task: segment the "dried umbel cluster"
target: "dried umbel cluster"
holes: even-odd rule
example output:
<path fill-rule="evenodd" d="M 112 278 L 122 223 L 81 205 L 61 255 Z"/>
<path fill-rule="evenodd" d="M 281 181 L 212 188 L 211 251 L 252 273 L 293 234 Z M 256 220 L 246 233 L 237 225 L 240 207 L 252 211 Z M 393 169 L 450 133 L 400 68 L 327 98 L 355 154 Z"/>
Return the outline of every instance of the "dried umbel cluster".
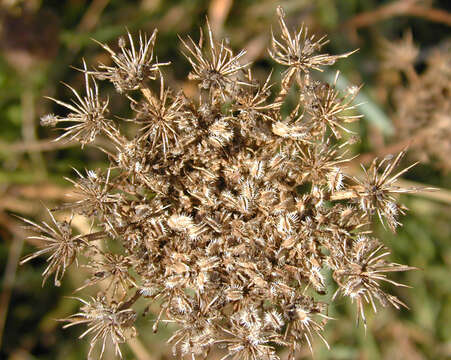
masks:
<path fill-rule="evenodd" d="M 345 296 L 357 305 L 358 316 L 365 322 L 364 304 L 400 307 L 404 305 L 397 297 L 385 293 L 380 286 L 385 282 L 400 286 L 387 277 L 387 273 L 408 270 L 407 266 L 389 262 L 389 251 L 368 231 L 372 221 L 379 218 L 394 231 L 399 224 L 397 218 L 405 209 L 396 203 L 395 194 L 417 190 L 400 188 L 394 184 L 403 171 L 396 173 L 395 168 L 404 154 L 374 162 L 360 180 L 346 176 L 341 168 L 346 165 L 347 123 L 357 120 L 352 103 L 358 88 L 341 95 L 334 86 L 314 79 L 311 73 L 350 55 L 328 55 L 320 52 L 326 41 L 308 34 L 305 27 L 292 34 L 285 25 L 283 11 L 278 9 L 281 36 L 273 34 L 269 53 L 276 62 L 285 66 L 279 92 L 272 92 L 271 75 L 262 84 L 255 80 L 248 65 L 240 62 L 244 52 L 235 54 L 225 42 L 215 41 L 207 21 L 207 34 L 197 43 L 190 38 L 182 41 L 183 51 L 193 68 L 188 77 L 199 85 L 199 99 L 191 99 L 165 86 L 162 64 L 155 62 L 153 53 L 156 34 L 119 40 L 118 52 L 103 44 L 113 62 L 90 71 L 85 64 L 86 95 L 74 91 L 73 103 L 56 102 L 70 110 L 65 117 L 52 115 L 42 118 L 46 125 L 68 124 L 59 139 L 77 140 L 83 145 L 91 143 L 99 136 L 108 139 L 117 151 L 107 152 L 111 161 L 107 171 L 89 170 L 71 181 L 78 195 L 77 200 L 63 207 L 89 219 L 95 226 L 89 234 L 72 233 L 71 221 L 58 221 L 50 210 L 51 223 L 37 224 L 26 219 L 43 244 L 43 249 L 26 258 L 24 262 L 43 254 L 49 255 L 44 281 L 53 274 L 57 286 L 70 265 L 82 257 L 91 275 L 79 291 L 89 286 L 100 286 L 99 296 L 90 298 L 81 297 L 81 310 L 67 319 L 68 325 L 85 324 L 88 328 L 80 337 L 91 336 L 91 352 L 98 343 L 102 351 L 112 343 L 117 355 L 121 356 L 119 345 L 135 334 L 136 301 L 159 305 L 161 311 L 153 316 L 144 312 L 154 323 L 154 332 L 166 322 L 178 323 L 178 328 L 170 339 L 176 357 L 204 358 L 214 346 L 225 353 L 224 359 L 278 359 L 275 346 L 287 347 L 291 360 L 301 347 L 312 347 L 312 339 L 317 336 L 324 340 L 322 332 L 329 317 L 326 303 L 316 299 L 326 293 L 324 270 L 329 269 L 338 288 L 328 299 Z M 95 79 L 111 81 L 119 93 L 126 96 L 135 115 L 131 121 L 140 127 L 131 140 L 120 131 L 112 113 L 108 113 L 108 101 L 100 96 Z M 297 103 L 288 116 L 281 110 L 290 91 L 296 93 Z"/>
<path fill-rule="evenodd" d="M 430 51 L 425 58 L 426 69 L 419 73 L 414 66 L 419 57 L 419 50 L 414 44 L 411 32 L 407 32 L 401 40 L 391 42 L 384 41 L 383 51 L 385 58 L 383 64 L 385 69 L 393 69 L 404 75 L 405 81 L 400 77 L 392 84 L 394 112 L 393 118 L 397 131 L 398 141 L 408 141 L 415 150 L 410 153 L 421 161 L 430 162 L 446 171 L 451 171 L 451 163 L 449 155 L 451 151 L 451 42 L 449 41 Z"/>

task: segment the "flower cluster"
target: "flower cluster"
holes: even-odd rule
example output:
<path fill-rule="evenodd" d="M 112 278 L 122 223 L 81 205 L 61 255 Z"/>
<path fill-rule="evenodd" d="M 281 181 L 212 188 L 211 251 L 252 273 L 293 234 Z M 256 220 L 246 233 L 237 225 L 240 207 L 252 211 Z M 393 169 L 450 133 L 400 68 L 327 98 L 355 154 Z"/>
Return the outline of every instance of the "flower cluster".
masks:
<path fill-rule="evenodd" d="M 391 42 L 384 40 L 382 48 L 384 58 L 381 79 L 385 79 L 383 86 L 391 91 L 392 95 L 390 101 L 393 105 L 393 122 L 396 128 L 396 140 L 409 145 L 413 150 L 410 155 L 421 161 L 430 163 L 448 173 L 451 169 L 451 163 L 449 155 L 451 148 L 451 42 L 447 41 L 443 44 L 427 51 L 422 51 L 420 56 L 420 50 L 415 46 L 411 32 L 407 32 L 400 40 Z M 420 72 L 417 68 L 424 68 Z"/>
<path fill-rule="evenodd" d="M 69 317 L 67 326 L 85 324 L 89 327 L 80 337 L 91 336 L 91 350 L 100 342 L 103 351 L 111 341 L 117 355 L 121 356 L 119 345 L 135 334 L 136 301 L 161 306 L 152 326 L 156 332 L 162 322 L 175 322 L 179 327 L 170 339 L 175 356 L 206 357 L 213 346 L 225 349 L 224 359 L 278 360 L 276 347 L 286 347 L 291 360 L 301 347 L 311 347 L 314 336 L 324 340 L 322 333 L 328 319 L 328 303 L 319 301 L 318 295 L 327 295 L 325 269 L 329 269 L 338 288 L 329 301 L 341 294 L 356 303 L 359 316 L 365 320 L 364 304 L 403 306 L 401 300 L 384 292 L 379 283 L 386 282 L 400 286 L 387 277 L 386 273 L 409 270 L 408 266 L 388 262 L 389 251 L 370 233 L 370 224 L 380 218 L 394 231 L 399 224 L 397 217 L 403 210 L 392 194 L 413 191 L 393 185 L 404 171 L 392 174 L 403 155 L 374 162 L 361 180 L 347 176 L 342 169 L 349 160 L 346 154 L 348 131 L 346 124 L 359 118 L 352 103 L 357 91 L 341 95 L 333 84 L 322 83 L 314 78 L 314 72 L 351 54 L 330 55 L 320 52 L 326 41 L 309 36 L 305 27 L 291 35 L 280 8 L 278 13 L 282 34 L 280 40 L 273 33 L 270 54 L 274 61 L 286 67 L 277 94 L 272 91 L 271 74 L 260 83 L 254 77 L 249 64 L 241 64 L 243 51 L 236 55 L 225 41 L 216 42 L 207 21 L 207 41 L 182 40 L 183 50 L 193 69 L 188 78 L 198 83 L 199 99 L 191 99 L 165 85 L 162 63 L 153 62 L 156 32 L 149 38 L 140 34 L 138 50 L 130 34 L 128 43 L 120 38 L 119 53 L 102 44 L 112 58 L 112 66 L 101 65 L 95 70 L 82 69 L 86 79 L 86 96 L 77 95 L 72 104 L 55 101 L 71 112 L 64 117 L 46 116 L 42 123 L 54 125 L 75 122 L 58 138 L 77 140 L 84 146 L 101 136 L 110 141 L 116 151 L 108 151 L 110 163 L 106 171 L 90 170 L 71 181 L 77 193 L 77 200 L 62 207 L 89 219 L 96 231 L 86 234 L 72 235 L 69 222 L 57 222 L 50 212 L 55 226 L 27 221 L 38 234 L 44 248 L 24 261 L 42 254 L 50 254 L 44 280 L 54 273 L 56 286 L 69 266 L 82 256 L 90 274 L 79 291 L 89 286 L 100 286 L 98 297 L 80 300 L 83 305 L 78 313 Z M 137 130 L 133 137 L 121 133 L 117 121 L 107 112 L 108 101 L 101 99 L 95 80 L 110 80 L 118 92 L 129 99 Z M 289 115 L 282 107 L 290 90 L 297 94 L 297 102 Z"/>

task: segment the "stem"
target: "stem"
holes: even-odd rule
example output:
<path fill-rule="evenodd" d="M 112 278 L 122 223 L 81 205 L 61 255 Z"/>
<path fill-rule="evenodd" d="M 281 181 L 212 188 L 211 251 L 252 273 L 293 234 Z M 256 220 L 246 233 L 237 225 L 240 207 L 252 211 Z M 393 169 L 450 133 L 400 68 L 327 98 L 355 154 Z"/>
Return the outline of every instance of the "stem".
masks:
<path fill-rule="evenodd" d="M 354 190 L 344 190 L 342 191 L 338 191 L 330 195 L 329 200 L 336 201 L 340 200 L 344 200 L 356 198 L 358 197 L 358 191 Z"/>
<path fill-rule="evenodd" d="M 53 140 L 45 140 L 23 141 L 17 142 L 10 144 L 0 141 L 0 153 L 8 154 L 13 153 L 36 152 L 41 152 L 52 151 L 72 147 L 78 146 L 81 144 L 77 141 L 61 141 L 56 142 L 53 138 Z M 104 146 L 109 146 L 111 143 L 100 137 L 96 137 L 95 141 L 87 146 L 93 146 L 97 145 Z"/>
<path fill-rule="evenodd" d="M 95 28 L 103 11 L 108 4 L 110 0 L 95 0 L 91 2 L 91 3 L 88 9 L 83 16 L 83 17 L 77 27 L 77 32 L 88 32 Z"/>
<path fill-rule="evenodd" d="M 114 143 L 120 146 L 124 146 L 128 141 L 126 137 L 124 137 L 116 127 L 112 125 L 108 125 L 108 128 L 104 128 L 103 131 L 106 136 L 107 137 Z"/>
<path fill-rule="evenodd" d="M 5 154 L 10 153 L 36 152 L 52 151 L 54 150 L 66 148 L 74 146 L 79 145 L 79 143 L 75 141 L 60 142 L 56 142 L 52 140 L 36 140 L 34 141 L 28 141 L 18 142 L 10 144 L 0 142 L 0 152 Z"/>
<path fill-rule="evenodd" d="M 127 301 L 121 305 L 118 309 L 119 311 L 122 310 L 129 308 L 141 297 L 141 291 L 139 290 L 137 290 L 135 294 Z"/>
<path fill-rule="evenodd" d="M 399 1 L 380 7 L 372 11 L 364 12 L 357 15 L 346 22 L 343 27 L 355 29 L 362 27 L 370 26 L 375 23 L 398 15 L 421 17 L 431 21 L 445 24 L 451 26 L 451 14 L 444 10 L 425 7 L 426 6 L 417 5 L 412 1 L 399 0 Z"/>
<path fill-rule="evenodd" d="M 0 295 L 0 348 L 1 348 L 4 330 L 12 292 L 15 281 L 17 269 L 24 242 L 24 237 L 18 226 L 15 224 L 11 224 L 8 217 L 0 214 L 0 223 L 9 229 L 13 234 L 12 244 L 10 245 L 7 262 L 3 279 L 2 287 L 2 291 Z"/>
<path fill-rule="evenodd" d="M 135 355 L 138 360 L 152 360 L 154 359 L 139 339 L 135 337 L 136 338 L 130 339 L 126 342 L 130 348 Z"/>
<path fill-rule="evenodd" d="M 281 82 L 281 89 L 275 100 L 275 103 L 280 103 L 280 107 L 282 104 L 288 94 L 291 87 L 292 82 L 297 71 L 298 70 L 294 67 L 293 67 L 288 70 L 288 71 L 284 76 Z"/>
<path fill-rule="evenodd" d="M 35 109 L 33 88 L 31 83 L 28 80 L 25 84 L 25 88 L 23 92 L 21 97 L 22 119 L 22 135 L 25 143 L 32 143 L 37 141 L 36 129 L 35 124 Z M 41 152 L 36 150 L 34 151 L 28 151 L 30 157 L 34 166 L 35 170 L 41 175 L 45 178 L 46 172 L 46 167 L 44 159 Z"/>
<path fill-rule="evenodd" d="M 153 93 L 148 87 L 143 87 L 145 88 L 141 88 L 141 91 L 144 96 L 148 101 L 151 104 L 155 104 L 159 102 Z"/>

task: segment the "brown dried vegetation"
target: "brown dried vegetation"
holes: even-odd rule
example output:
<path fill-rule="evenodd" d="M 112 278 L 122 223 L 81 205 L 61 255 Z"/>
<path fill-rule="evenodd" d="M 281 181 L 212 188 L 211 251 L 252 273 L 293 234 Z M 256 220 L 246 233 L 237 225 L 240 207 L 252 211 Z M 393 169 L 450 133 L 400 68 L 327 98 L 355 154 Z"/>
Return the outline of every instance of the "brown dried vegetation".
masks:
<path fill-rule="evenodd" d="M 83 256 L 92 275 L 80 289 L 100 283 L 104 285 L 99 296 L 80 300 L 83 305 L 78 313 L 69 317 L 67 326 L 85 324 L 89 327 L 80 337 L 91 336 L 91 351 L 97 343 L 102 343 L 102 355 L 107 343 L 113 342 L 116 355 L 122 356 L 119 345 L 135 334 L 136 300 L 160 303 L 160 311 L 153 325 L 156 332 L 161 322 L 174 322 L 180 326 L 170 339 L 175 355 L 205 358 L 213 346 L 225 349 L 224 359 L 278 359 L 275 346 L 287 347 L 291 360 L 302 346 L 312 347 L 312 337 L 320 336 L 329 317 L 326 303 L 318 301 L 317 294 L 326 295 L 325 269 L 329 269 L 338 288 L 331 301 L 338 295 L 346 296 L 356 303 L 359 316 L 365 321 L 364 304 L 404 306 L 400 299 L 383 291 L 379 283 L 386 282 L 401 286 L 387 278 L 387 273 L 411 269 L 388 261 L 389 251 L 370 234 L 369 227 L 376 213 L 394 232 L 399 223 L 396 216 L 404 210 L 391 194 L 417 190 L 397 188 L 394 184 L 403 171 L 392 175 L 402 155 L 374 163 L 361 181 L 344 175 L 342 168 L 347 162 L 344 149 L 350 144 L 342 139 L 348 131 L 344 124 L 359 118 L 352 103 L 357 89 L 342 96 L 333 85 L 313 80 L 311 73 L 350 55 L 328 55 L 320 52 L 326 40 L 309 36 L 305 27 L 292 35 L 285 24 L 283 12 L 279 8 L 278 13 L 282 34 L 280 39 L 273 35 L 270 56 L 285 67 L 278 95 L 271 92 L 270 75 L 262 85 L 255 80 L 248 64 L 239 63 L 244 51 L 235 55 L 225 41 L 216 42 L 207 21 L 207 41 L 182 40 L 183 51 L 194 69 L 188 77 L 199 84 L 199 99 L 191 99 L 166 87 L 160 63 L 152 61 L 156 32 L 149 38 L 139 34 L 139 49 L 135 48 L 132 36 L 119 40 L 119 54 L 101 43 L 113 60 L 113 66 L 100 65 L 96 70 L 83 69 L 86 80 L 86 97 L 74 91 L 76 99 L 72 105 L 54 100 L 71 111 L 66 117 L 46 116 L 43 123 L 52 125 L 70 123 L 58 140 L 76 139 L 83 145 L 91 143 L 97 135 L 107 137 L 117 150 L 108 154 L 111 162 L 107 171 L 88 171 L 72 182 L 78 194 L 77 201 L 62 206 L 90 219 L 99 231 L 73 236 L 68 222 L 57 222 L 50 211 L 55 226 L 40 225 L 27 220 L 43 242 L 43 249 L 24 259 L 29 260 L 41 254 L 50 254 L 44 280 L 54 273 L 57 286 L 66 269 Z M 139 126 L 134 138 L 128 139 L 107 111 L 108 101 L 101 99 L 94 79 L 111 81 L 118 92 L 128 98 L 136 117 L 130 120 Z M 280 109 L 290 89 L 298 93 L 298 104 L 288 117 Z M 159 80 L 160 90 L 157 96 L 148 85 L 150 80 Z M 122 253 L 112 253 L 114 242 L 124 248 Z"/>
<path fill-rule="evenodd" d="M 397 129 L 396 133 L 398 142 L 408 144 L 416 151 L 411 151 L 409 155 L 423 162 L 429 162 L 447 172 L 451 171 L 451 162 L 449 156 L 451 149 L 451 42 L 447 41 L 440 45 L 424 53 L 425 70 L 419 72 L 416 66 L 420 53 L 419 49 L 415 46 L 411 32 L 406 32 L 403 38 L 392 42 L 384 40 L 382 48 L 383 52 L 383 71 L 387 73 L 388 69 L 395 70 L 398 76 L 394 76 L 391 82 L 393 91 L 392 98 L 394 123 Z M 392 74 L 388 73 L 384 76 L 388 78 Z M 383 87 L 387 88 L 386 80 Z"/>

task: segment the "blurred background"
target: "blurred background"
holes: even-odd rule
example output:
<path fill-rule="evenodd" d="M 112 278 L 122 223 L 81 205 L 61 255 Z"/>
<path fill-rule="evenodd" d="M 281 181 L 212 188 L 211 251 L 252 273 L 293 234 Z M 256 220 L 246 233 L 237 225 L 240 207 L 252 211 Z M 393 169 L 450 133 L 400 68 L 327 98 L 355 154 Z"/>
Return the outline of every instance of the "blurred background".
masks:
<path fill-rule="evenodd" d="M 400 221 L 405 225 L 394 235 L 378 226 L 373 231 L 393 250 L 392 261 L 415 266 L 420 270 L 393 275 L 392 279 L 412 286 L 389 290 L 409 306 L 409 310 L 380 309 L 377 314 L 368 313 L 368 331 L 356 326 L 354 306 L 347 301 L 340 300 L 330 307 L 329 315 L 337 319 L 328 323 L 325 336 L 333 348 L 330 352 L 319 340 L 315 345 L 315 359 L 451 359 L 451 98 L 451 2 L 447 0 L 184 0 L 47 0 L 0 0 L 0 250 L 0 358 L 14 360 L 37 359 L 84 359 L 87 353 L 87 341 L 76 339 L 82 332 L 81 328 L 62 329 L 59 320 L 77 311 L 77 302 L 68 298 L 83 282 L 83 272 L 72 266 L 61 287 L 54 287 L 51 280 L 41 287 L 45 258 L 39 258 L 20 267 L 20 258 L 32 251 L 35 244 L 23 239 L 27 236 L 15 214 L 40 221 L 45 218 L 44 206 L 52 207 L 67 200 L 69 184 L 63 177 L 73 175 L 73 169 L 106 167 L 106 156 L 93 147 L 80 148 L 72 143 L 55 143 L 56 132 L 39 126 L 39 117 L 50 112 L 61 114 L 63 110 L 43 96 L 52 96 L 67 102 L 72 96 L 61 80 L 80 90 L 83 85 L 82 75 L 70 66 L 81 67 L 83 57 L 91 65 L 110 60 L 92 38 L 116 47 L 118 37 L 129 29 L 133 34 L 141 30 L 150 33 L 158 27 L 156 54 L 161 62 L 172 61 L 172 66 L 164 69 L 170 87 L 184 90 L 187 95 L 195 93 L 195 85 L 185 79 L 190 66 L 180 53 L 180 43 L 177 36 L 198 38 L 199 28 L 208 16 L 217 37 L 228 37 L 233 49 L 247 49 L 246 60 L 254 62 L 256 76 L 264 79 L 273 66 L 275 81 L 280 71 L 267 55 L 271 27 L 277 28 L 276 5 L 282 5 L 287 15 L 287 23 L 295 29 L 304 21 L 312 33 L 329 36 L 330 41 L 325 50 L 333 55 L 359 48 L 357 53 L 335 65 L 332 71 L 316 75 L 331 82 L 337 69 L 341 72 L 339 87 L 364 84 L 357 101 L 364 118 L 352 128 L 362 136 L 353 151 L 361 154 L 356 160 L 368 164 L 375 157 L 397 152 L 409 146 L 405 164 L 420 161 L 417 166 L 404 176 L 402 182 L 441 188 L 438 192 L 403 196 L 401 200 L 411 210 Z M 148 317 L 138 320 L 139 338 L 123 347 L 125 359 L 156 360 L 173 358 L 166 343 L 171 330 L 165 329 L 154 336 Z M 108 84 L 102 84 L 104 94 L 109 94 L 112 114 L 125 117 L 130 113 L 127 104 Z M 75 218 L 74 225 L 81 230 L 88 225 Z M 312 358 L 307 349 L 299 358 Z"/>

